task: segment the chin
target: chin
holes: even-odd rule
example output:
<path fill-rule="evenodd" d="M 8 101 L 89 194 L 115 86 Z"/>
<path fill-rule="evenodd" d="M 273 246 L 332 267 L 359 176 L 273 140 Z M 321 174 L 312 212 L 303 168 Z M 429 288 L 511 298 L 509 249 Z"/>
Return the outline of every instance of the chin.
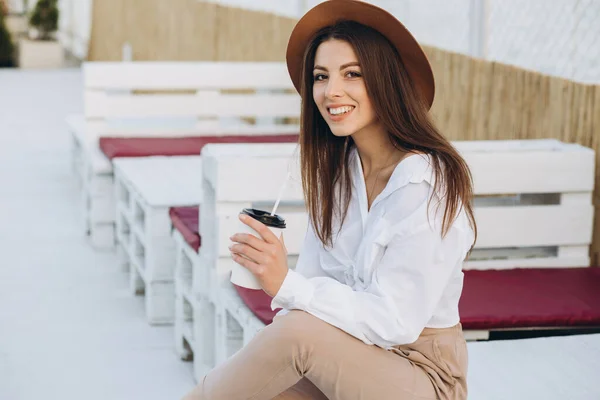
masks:
<path fill-rule="evenodd" d="M 356 131 L 346 128 L 337 126 L 335 127 L 331 127 L 330 125 L 330 129 L 334 136 L 339 137 L 343 137 L 350 136 Z"/>

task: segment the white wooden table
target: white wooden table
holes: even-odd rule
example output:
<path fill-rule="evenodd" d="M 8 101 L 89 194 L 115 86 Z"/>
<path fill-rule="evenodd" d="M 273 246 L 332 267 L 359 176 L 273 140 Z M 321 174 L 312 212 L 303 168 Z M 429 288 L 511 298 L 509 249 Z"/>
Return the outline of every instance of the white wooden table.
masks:
<path fill-rule="evenodd" d="M 202 198 L 202 189 L 201 182 L 202 170 L 200 156 L 182 156 L 176 157 L 121 158 L 114 161 L 115 177 L 115 196 L 117 203 L 117 213 L 116 217 L 118 249 L 124 266 L 128 267 L 130 275 L 130 288 L 133 293 L 144 293 L 146 298 L 146 312 L 149 323 L 156 324 L 173 322 L 175 305 L 174 272 L 175 246 L 171 237 L 170 207 L 199 205 Z"/>

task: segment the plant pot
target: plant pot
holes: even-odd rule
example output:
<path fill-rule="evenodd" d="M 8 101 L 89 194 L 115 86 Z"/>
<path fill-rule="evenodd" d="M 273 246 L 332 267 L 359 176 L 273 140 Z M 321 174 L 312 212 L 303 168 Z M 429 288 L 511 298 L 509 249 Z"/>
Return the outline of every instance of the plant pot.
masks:
<path fill-rule="evenodd" d="M 26 69 L 59 68 L 63 67 L 64 59 L 64 50 L 61 44 L 57 41 L 52 41 L 30 40 L 25 38 L 19 39 L 18 60 L 18 67 Z"/>

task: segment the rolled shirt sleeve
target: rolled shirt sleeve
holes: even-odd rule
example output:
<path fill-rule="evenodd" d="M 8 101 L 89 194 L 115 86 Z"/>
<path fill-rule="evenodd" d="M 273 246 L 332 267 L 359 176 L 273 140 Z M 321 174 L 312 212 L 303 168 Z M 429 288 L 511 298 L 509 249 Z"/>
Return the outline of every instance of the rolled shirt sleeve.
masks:
<path fill-rule="evenodd" d="M 411 231 L 397 234 L 392 237 L 382 258 L 373 273 L 370 285 L 363 290 L 357 290 L 330 277 L 324 276 L 307 277 L 299 271 L 289 271 L 281 288 L 273 300 L 272 307 L 303 310 L 341 329 L 368 344 L 373 344 L 385 348 L 414 342 L 431 317 L 450 279 L 460 270 L 468 248 L 469 232 L 453 225 L 442 240 L 440 228 L 432 228 L 428 222 L 414 227 Z"/>

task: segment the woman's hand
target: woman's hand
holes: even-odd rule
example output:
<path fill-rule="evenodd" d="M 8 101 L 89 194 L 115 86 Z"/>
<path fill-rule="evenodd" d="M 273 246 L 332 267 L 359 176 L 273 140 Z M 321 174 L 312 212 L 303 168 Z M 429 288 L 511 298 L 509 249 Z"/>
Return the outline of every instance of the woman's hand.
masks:
<path fill-rule="evenodd" d="M 248 269 L 257 278 L 265 292 L 272 297 L 276 295 L 281 287 L 288 271 L 287 258 L 287 252 L 282 236 L 281 240 L 266 226 L 260 222 L 243 214 L 239 215 L 240 220 L 258 233 L 261 236 L 258 238 L 253 235 L 245 233 L 237 233 L 230 237 L 233 243 L 229 248 L 232 254 L 233 260 L 240 265 Z"/>

